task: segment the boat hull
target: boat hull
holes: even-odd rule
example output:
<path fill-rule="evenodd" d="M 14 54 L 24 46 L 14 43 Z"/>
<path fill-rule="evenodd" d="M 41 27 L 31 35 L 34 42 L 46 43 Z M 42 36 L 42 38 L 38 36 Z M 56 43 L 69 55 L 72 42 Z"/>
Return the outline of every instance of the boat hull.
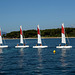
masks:
<path fill-rule="evenodd" d="M 15 48 L 26 48 L 30 46 L 28 45 L 24 45 L 26 46 L 15 46 Z"/>
<path fill-rule="evenodd" d="M 33 48 L 47 48 L 49 46 L 33 46 Z"/>
<path fill-rule="evenodd" d="M 0 46 L 0 48 L 7 48 L 9 46 L 7 45 L 2 45 L 4 46 Z"/>
<path fill-rule="evenodd" d="M 56 48 L 72 48 L 72 46 L 56 46 Z"/>

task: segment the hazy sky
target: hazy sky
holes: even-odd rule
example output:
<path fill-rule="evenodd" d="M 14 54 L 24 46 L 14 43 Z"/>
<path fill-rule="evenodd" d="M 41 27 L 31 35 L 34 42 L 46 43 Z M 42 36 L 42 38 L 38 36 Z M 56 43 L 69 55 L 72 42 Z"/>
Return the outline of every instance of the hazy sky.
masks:
<path fill-rule="evenodd" d="M 64 21 L 65 27 L 70 27 L 75 25 L 75 0 L 0 0 L 0 26 L 4 32 L 18 31 L 17 30 L 19 31 L 19 26 L 21 25 L 23 26 L 23 30 L 36 29 L 38 24 L 40 25 L 40 29 L 46 29 L 59 28 L 61 27 L 61 23 L 63 23 Z"/>

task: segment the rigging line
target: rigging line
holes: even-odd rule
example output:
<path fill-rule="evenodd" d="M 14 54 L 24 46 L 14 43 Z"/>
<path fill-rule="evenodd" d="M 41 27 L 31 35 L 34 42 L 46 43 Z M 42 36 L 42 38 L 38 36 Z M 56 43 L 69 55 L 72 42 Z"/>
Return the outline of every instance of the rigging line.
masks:
<path fill-rule="evenodd" d="M 27 44 L 27 42 L 26 42 L 24 34 L 23 35 L 24 39 L 24 43 Z M 23 32 L 24 32 L 24 31 L 23 30 Z"/>
<path fill-rule="evenodd" d="M 40 33 L 41 39 L 45 46 L 47 44 L 44 42 L 44 38 L 42 38 L 41 31 L 40 29 Z"/>
<path fill-rule="evenodd" d="M 23 45 L 24 44 L 26 44 L 25 39 L 23 32 L 22 30 L 22 34 L 24 41 Z"/>
<path fill-rule="evenodd" d="M 25 38 L 25 36 L 23 34 L 24 39 L 24 43 L 27 44 Z"/>
<path fill-rule="evenodd" d="M 68 42 L 70 46 L 70 42 L 67 34 L 66 32 Z"/>
<path fill-rule="evenodd" d="M 4 44 L 6 44 L 4 37 L 3 36 Z"/>
<path fill-rule="evenodd" d="M 42 42 L 43 42 L 45 46 L 47 44 L 44 42 L 44 38 L 42 38 Z"/>

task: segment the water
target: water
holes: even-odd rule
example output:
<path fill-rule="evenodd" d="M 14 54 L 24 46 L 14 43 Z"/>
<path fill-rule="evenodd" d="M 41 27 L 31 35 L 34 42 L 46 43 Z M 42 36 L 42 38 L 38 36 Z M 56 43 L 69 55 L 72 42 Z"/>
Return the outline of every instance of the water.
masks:
<path fill-rule="evenodd" d="M 69 39 L 70 40 L 70 44 L 74 47 L 70 49 L 56 49 L 56 44 L 57 46 L 60 42 L 60 39 L 41 39 L 43 40 L 43 44 L 45 44 L 49 46 L 48 48 L 40 49 L 33 49 L 32 46 L 35 45 L 37 40 L 35 39 L 27 39 L 26 41 L 28 45 L 29 43 L 30 47 L 28 48 L 21 49 L 23 48 L 20 49 L 19 47 L 18 49 L 14 47 L 19 41 L 19 39 L 15 40 L 5 40 L 6 42 L 9 46 L 9 47 L 10 48 L 0 49 L 0 75 L 75 75 L 75 38 Z M 54 55 L 53 50 L 56 50 L 56 52 Z"/>

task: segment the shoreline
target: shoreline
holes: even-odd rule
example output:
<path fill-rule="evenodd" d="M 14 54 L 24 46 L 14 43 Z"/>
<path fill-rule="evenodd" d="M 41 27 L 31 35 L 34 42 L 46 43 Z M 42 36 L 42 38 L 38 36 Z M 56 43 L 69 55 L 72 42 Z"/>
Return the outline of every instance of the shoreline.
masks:
<path fill-rule="evenodd" d="M 40 37 L 43 39 L 55 38 L 62 38 L 60 37 Z M 21 39 L 19 38 L 2 38 L 5 39 Z M 36 38 L 23 38 L 26 39 L 38 39 Z M 65 37 L 68 38 L 75 38 L 75 37 Z"/>

